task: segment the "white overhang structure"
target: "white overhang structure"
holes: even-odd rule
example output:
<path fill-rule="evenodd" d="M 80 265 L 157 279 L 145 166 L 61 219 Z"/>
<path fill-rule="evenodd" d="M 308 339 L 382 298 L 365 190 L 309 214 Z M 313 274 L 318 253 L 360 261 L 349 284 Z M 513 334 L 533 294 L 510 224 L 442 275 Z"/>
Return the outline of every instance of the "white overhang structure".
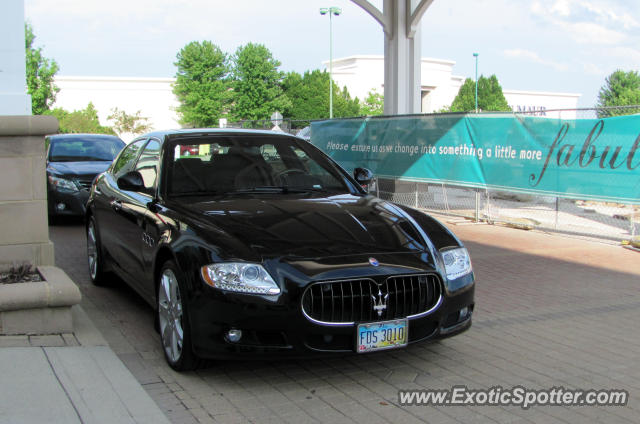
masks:
<path fill-rule="evenodd" d="M 24 10 L 24 0 L 2 0 L 0 7 L 0 115 L 31 115 L 31 98 L 27 93 L 26 78 L 25 49 Z"/>
<path fill-rule="evenodd" d="M 381 26 L 384 32 L 385 41 L 384 52 L 385 61 L 384 74 L 384 114 L 412 114 L 421 112 L 421 38 L 420 21 L 426 10 L 432 4 L 433 0 L 384 0 L 382 12 L 367 0 L 351 0 L 372 16 Z"/>

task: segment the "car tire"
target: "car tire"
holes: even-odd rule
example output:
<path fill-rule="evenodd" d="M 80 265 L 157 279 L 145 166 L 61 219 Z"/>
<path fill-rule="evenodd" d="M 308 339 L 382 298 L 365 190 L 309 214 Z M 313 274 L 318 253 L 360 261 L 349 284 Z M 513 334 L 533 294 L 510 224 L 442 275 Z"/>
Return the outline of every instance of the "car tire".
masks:
<path fill-rule="evenodd" d="M 189 323 L 189 316 L 184 296 L 185 290 L 182 275 L 173 261 L 167 261 L 163 266 L 159 274 L 157 301 L 157 320 L 162 348 L 167 362 L 175 371 L 188 371 L 199 367 L 202 362 L 193 352 L 191 346 L 191 331 Z"/>
<path fill-rule="evenodd" d="M 89 271 L 89 275 L 92 283 L 99 286 L 107 284 L 107 280 L 105 277 L 104 264 L 100 239 L 94 217 L 90 215 L 87 227 L 87 256 Z"/>

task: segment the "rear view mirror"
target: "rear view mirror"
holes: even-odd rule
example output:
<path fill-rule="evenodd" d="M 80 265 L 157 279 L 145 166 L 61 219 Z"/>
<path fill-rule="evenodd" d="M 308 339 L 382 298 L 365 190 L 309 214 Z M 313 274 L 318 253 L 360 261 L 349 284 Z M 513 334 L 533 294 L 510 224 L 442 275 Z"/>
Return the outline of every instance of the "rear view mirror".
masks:
<path fill-rule="evenodd" d="M 140 192 L 145 190 L 144 183 L 142 176 L 139 171 L 131 171 L 118 178 L 117 183 L 118 187 L 122 190 L 129 191 Z"/>
<path fill-rule="evenodd" d="M 355 168 L 354 173 L 354 178 L 363 188 L 367 189 L 367 186 L 372 182 L 374 177 L 373 172 L 366 168 Z"/>

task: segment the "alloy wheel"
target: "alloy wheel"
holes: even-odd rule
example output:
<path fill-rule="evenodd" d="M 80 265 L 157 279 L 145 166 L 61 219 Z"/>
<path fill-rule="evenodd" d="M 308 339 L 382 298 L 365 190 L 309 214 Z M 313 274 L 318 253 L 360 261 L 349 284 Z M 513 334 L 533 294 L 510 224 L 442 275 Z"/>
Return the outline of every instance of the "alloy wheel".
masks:
<path fill-rule="evenodd" d="M 98 269 L 98 257 L 97 242 L 95 228 L 94 223 L 90 222 L 88 226 L 87 233 L 87 249 L 88 263 L 90 275 L 92 280 L 96 280 Z"/>
<path fill-rule="evenodd" d="M 174 272 L 170 269 L 165 269 L 161 277 L 158 298 L 158 312 L 160 332 L 166 355 L 174 363 L 179 361 L 181 357 L 184 343 L 183 322 L 182 318 L 183 314 L 181 297 L 177 279 Z"/>

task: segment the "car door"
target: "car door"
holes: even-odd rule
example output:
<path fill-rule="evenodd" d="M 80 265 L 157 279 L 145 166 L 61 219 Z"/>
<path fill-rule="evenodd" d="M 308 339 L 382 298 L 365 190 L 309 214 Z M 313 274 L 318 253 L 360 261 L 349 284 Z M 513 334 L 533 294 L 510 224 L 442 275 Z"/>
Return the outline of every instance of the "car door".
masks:
<path fill-rule="evenodd" d="M 145 218 L 147 211 L 148 204 L 153 200 L 159 153 L 159 144 L 157 140 L 150 140 L 141 151 L 132 169 L 123 169 L 124 173 L 134 170 L 140 172 L 144 183 L 144 188 L 139 191 L 133 191 L 118 189 L 110 205 L 113 212 L 113 231 L 117 238 L 114 248 L 113 256 L 130 285 L 144 296 L 148 295 L 146 285 L 144 284 L 145 274 L 143 255 L 143 246 L 150 246 L 154 244 L 144 232 Z"/>
<path fill-rule="evenodd" d="M 147 140 L 137 140 L 126 146 L 108 170 L 97 179 L 94 194 L 94 213 L 102 246 L 104 250 L 114 261 L 119 268 L 123 267 L 122 261 L 124 253 L 122 249 L 123 239 L 123 231 L 119 224 L 120 219 L 118 202 L 121 202 L 121 196 L 117 183 L 117 179 L 126 173 L 134 169 L 136 162 L 142 148 Z"/>
<path fill-rule="evenodd" d="M 131 265 L 138 291 L 146 298 L 151 299 L 155 296 L 151 272 L 153 255 L 158 242 L 159 234 L 155 224 L 156 220 L 150 219 L 154 213 L 148 209 L 155 199 L 158 180 L 160 153 L 161 144 L 158 140 L 152 138 L 145 146 L 134 168 L 141 174 L 144 185 L 144 190 L 133 194 L 123 206 L 131 209 L 130 214 L 135 217 L 135 228 L 128 233 L 126 247 L 130 250 L 126 251 L 136 261 Z"/>

